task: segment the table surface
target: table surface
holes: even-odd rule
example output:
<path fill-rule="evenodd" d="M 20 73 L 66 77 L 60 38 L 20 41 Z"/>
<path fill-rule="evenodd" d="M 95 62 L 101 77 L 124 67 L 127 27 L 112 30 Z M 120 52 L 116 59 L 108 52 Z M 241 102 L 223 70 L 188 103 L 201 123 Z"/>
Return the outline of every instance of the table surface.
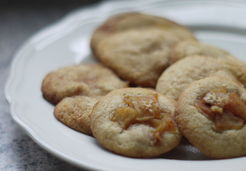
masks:
<path fill-rule="evenodd" d="M 4 0 L 0 2 L 0 76 L 0 142 L 0 170 L 5 170 L 9 171 L 16 170 L 39 171 L 74 170 L 81 170 L 53 156 L 42 149 L 30 139 L 22 129 L 14 122 L 9 113 L 9 106 L 4 96 L 4 88 L 9 71 L 9 67 L 14 55 L 20 46 L 32 35 L 39 30 L 61 18 L 72 10 L 82 7 L 88 7 L 86 6 L 99 2 L 95 0 L 65 0 L 61 1 L 55 0 L 36 0 L 38 1 L 23 0 L 19 1 L 15 0 Z"/>

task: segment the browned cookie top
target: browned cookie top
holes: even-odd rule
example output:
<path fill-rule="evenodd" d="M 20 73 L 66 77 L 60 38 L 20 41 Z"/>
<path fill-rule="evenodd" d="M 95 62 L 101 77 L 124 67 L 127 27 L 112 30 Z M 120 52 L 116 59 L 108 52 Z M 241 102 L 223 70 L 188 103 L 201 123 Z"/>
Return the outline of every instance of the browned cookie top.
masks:
<path fill-rule="evenodd" d="M 183 26 L 165 18 L 134 12 L 130 13 L 124 13 L 113 16 L 107 20 L 100 26 L 97 29 L 92 36 L 91 41 L 91 47 L 96 57 L 103 63 L 109 67 L 114 71 L 122 78 L 129 81 L 135 85 L 146 87 L 155 87 L 156 82 L 163 70 L 167 67 L 170 62 L 170 49 L 173 45 L 182 40 L 196 40 L 192 32 Z"/>
<path fill-rule="evenodd" d="M 42 88 L 43 96 L 50 102 L 54 104 L 58 103 L 61 100 L 65 97 L 68 97 L 78 95 L 82 95 L 94 97 L 98 96 L 102 96 L 115 89 L 127 87 L 127 83 L 122 81 L 111 71 L 105 67 L 99 64 L 77 64 L 79 65 L 74 65 L 66 67 L 61 68 L 46 75 L 42 83 Z"/>
<path fill-rule="evenodd" d="M 185 27 L 172 21 L 168 19 L 163 17 L 155 16 L 150 15 L 137 12 L 131 12 L 127 13 L 123 13 L 110 17 L 100 26 L 96 29 L 92 36 L 91 42 L 91 46 L 93 50 L 97 50 L 97 44 L 102 40 L 113 34 L 123 31 L 133 29 L 138 29 L 136 30 L 142 29 L 148 27 L 160 28 L 173 33 L 181 39 L 191 39 L 196 40 L 192 32 Z"/>
<path fill-rule="evenodd" d="M 91 42 L 91 46 L 93 50 L 97 50 L 97 44 L 102 40 L 115 33 L 127 30 L 134 29 L 138 29 L 136 30 L 142 29 L 147 27 L 151 27 L 163 29 L 163 30 L 172 32 L 173 33 L 181 39 L 191 39 L 195 40 L 196 39 L 190 30 L 187 29 L 187 28 L 168 19 L 163 17 L 149 15 L 147 14 L 136 12 L 130 12 L 128 13 L 124 13 L 118 14 L 107 19 L 102 25 L 97 28 L 92 36 Z"/>
<path fill-rule="evenodd" d="M 73 97 L 67 97 L 65 98 L 57 104 L 54 110 L 54 114 L 57 119 L 69 127 L 86 134 L 91 134 L 90 125 L 90 117 L 93 107 L 96 103 L 98 99 L 96 98 L 84 96 L 75 96 Z"/>
<path fill-rule="evenodd" d="M 148 87 L 154 87 L 158 78 L 163 71 L 169 64 L 169 57 L 170 47 L 175 44 L 179 40 L 175 37 L 174 37 L 167 32 L 159 29 L 153 28 L 149 29 L 135 30 L 131 30 L 119 33 L 109 37 L 108 39 L 102 41 L 97 50 L 100 51 L 100 60 L 106 65 L 113 70 L 122 78 L 131 82 L 136 85 Z"/>

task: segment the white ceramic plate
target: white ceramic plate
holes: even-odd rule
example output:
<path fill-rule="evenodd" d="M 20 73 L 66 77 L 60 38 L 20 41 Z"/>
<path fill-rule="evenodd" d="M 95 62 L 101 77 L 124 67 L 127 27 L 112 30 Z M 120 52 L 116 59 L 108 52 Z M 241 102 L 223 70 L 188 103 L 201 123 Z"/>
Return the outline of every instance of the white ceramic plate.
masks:
<path fill-rule="evenodd" d="M 12 64 L 10 76 L 6 86 L 6 96 L 10 104 L 11 114 L 14 119 L 32 138 L 37 143 L 45 149 L 55 155 L 67 161 L 84 168 L 103 170 L 132 170 L 136 171 L 145 170 L 187 170 L 191 171 L 196 170 L 209 170 L 224 171 L 235 170 L 246 171 L 246 157 L 223 160 L 208 160 L 194 148 L 193 148 L 185 142 L 173 151 L 159 158 L 149 159 L 136 159 L 124 157 L 110 153 L 99 146 L 92 137 L 87 136 L 77 132 L 65 126 L 56 120 L 53 115 L 53 106 L 46 102 L 43 98 L 40 90 L 41 82 L 45 74 L 62 66 L 82 62 L 88 62 L 93 61 L 90 55 L 89 42 L 90 36 L 93 30 L 104 20 L 109 16 L 120 12 L 129 11 L 141 11 L 161 16 L 165 16 L 191 28 L 201 40 L 221 47 L 228 50 L 233 54 L 244 60 L 246 41 L 246 2 L 240 1 L 221 1 L 199 0 L 167 1 L 163 0 L 149 1 L 110 1 L 91 8 L 83 9 L 77 11 L 69 15 L 57 23 L 39 32 L 26 42 L 16 55 Z"/>

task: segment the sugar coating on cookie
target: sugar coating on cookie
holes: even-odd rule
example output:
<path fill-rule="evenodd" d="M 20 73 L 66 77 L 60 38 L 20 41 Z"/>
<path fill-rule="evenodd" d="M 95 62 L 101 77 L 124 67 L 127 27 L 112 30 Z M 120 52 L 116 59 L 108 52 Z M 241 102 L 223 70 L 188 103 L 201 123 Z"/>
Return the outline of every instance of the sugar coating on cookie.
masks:
<path fill-rule="evenodd" d="M 158 80 L 156 87 L 157 92 L 170 97 L 177 100 L 182 91 L 191 83 L 197 80 L 199 80 L 209 76 L 221 70 L 227 70 L 238 79 L 239 82 L 246 86 L 246 64 L 243 62 L 236 59 L 229 59 L 214 58 L 203 56 L 191 56 L 183 59 L 177 62 L 164 71 Z"/>
<path fill-rule="evenodd" d="M 195 146 L 206 155 L 213 158 L 228 158 L 242 156 L 246 156 L 246 125 L 245 127 L 246 119 L 246 91 L 243 86 L 229 79 L 229 81 L 225 75 L 224 77 L 218 76 L 212 76 L 192 83 L 181 95 L 178 102 L 176 119 L 183 135 Z"/>
<path fill-rule="evenodd" d="M 131 82 L 136 85 L 147 87 L 155 87 L 156 82 L 160 75 L 163 71 L 169 64 L 170 54 L 170 47 L 180 40 L 174 37 L 167 32 L 159 29 L 155 29 L 132 30 L 119 33 L 112 36 L 102 41 L 98 48 L 100 59 L 103 63 L 113 70 L 122 78 Z"/>
<path fill-rule="evenodd" d="M 56 105 L 54 110 L 54 114 L 57 119 L 69 127 L 78 131 L 86 134 L 91 135 L 90 122 L 90 115 L 92 111 L 94 105 L 96 104 L 97 100 L 98 99 L 90 97 L 82 96 L 76 96 L 72 97 L 67 97 L 65 98 Z"/>
<path fill-rule="evenodd" d="M 137 88 L 126 88 L 113 91 L 99 100 L 99 101 L 95 106 L 91 115 L 91 129 L 98 142 L 104 147 L 109 150 L 122 155 L 133 157 L 151 157 L 159 155 L 169 151 L 178 145 L 181 139 L 181 135 L 174 120 L 175 106 L 175 102 L 149 89 Z"/>
<path fill-rule="evenodd" d="M 44 98 L 55 105 L 57 103 L 65 97 L 68 97 L 78 95 L 83 95 L 93 97 L 102 96 L 115 89 L 127 87 L 127 83 L 119 79 L 112 71 L 105 67 L 99 64 L 80 64 L 61 68 L 48 74 L 47 74 L 42 83 L 42 90 Z"/>
<path fill-rule="evenodd" d="M 155 16 L 150 15 L 137 12 L 130 12 L 128 13 L 124 13 L 118 14 L 109 18 L 101 25 L 96 29 L 92 36 L 91 41 L 91 47 L 95 54 L 97 54 L 97 47 L 100 42 L 105 39 L 106 39 L 113 34 L 124 31 L 133 29 L 138 30 L 146 28 L 151 27 L 162 29 L 166 31 L 168 31 L 176 36 L 180 39 L 184 40 L 189 39 L 196 40 L 195 36 L 193 34 L 190 30 L 183 26 L 163 17 Z"/>
<path fill-rule="evenodd" d="M 188 56 L 200 55 L 205 56 L 216 58 L 234 58 L 230 53 L 220 48 L 210 45 L 196 41 L 189 40 L 185 40 L 178 43 L 172 48 L 171 55 L 171 60 L 170 58 L 171 63 L 175 63 L 175 62 Z"/>

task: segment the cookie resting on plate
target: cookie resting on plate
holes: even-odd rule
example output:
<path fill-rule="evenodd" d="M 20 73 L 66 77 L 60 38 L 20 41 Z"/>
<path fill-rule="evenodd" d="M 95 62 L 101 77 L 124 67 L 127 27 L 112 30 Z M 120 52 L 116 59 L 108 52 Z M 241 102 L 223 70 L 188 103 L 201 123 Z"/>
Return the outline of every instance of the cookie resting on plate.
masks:
<path fill-rule="evenodd" d="M 242 156 L 246 156 L 246 125 L 245 127 L 246 119 L 246 91 L 244 87 L 236 82 L 233 81 L 225 76 L 224 77 L 216 75 L 218 76 L 208 77 L 204 79 L 194 82 L 182 93 L 179 99 L 176 119 L 182 133 L 189 141 L 189 142 L 195 146 L 206 155 L 213 158 L 228 158 Z"/>
<path fill-rule="evenodd" d="M 196 41 L 190 40 L 185 40 L 187 41 L 182 41 L 178 43 L 172 48 L 171 55 L 171 60 L 170 58 L 171 63 L 175 63 L 175 62 L 184 58 L 190 56 L 198 55 L 211 57 L 216 58 L 236 58 L 228 52 L 222 49 L 211 45 Z"/>
<path fill-rule="evenodd" d="M 152 29 L 131 30 L 119 33 L 114 35 L 103 41 L 103 43 L 99 45 L 98 49 L 101 62 L 103 63 L 114 71 L 122 78 L 129 81 L 131 84 L 147 87 L 154 87 L 159 77 L 164 69 L 168 67 L 170 58 L 170 47 L 179 41 L 176 37 L 174 37 L 167 32 L 159 29 L 155 29 L 151 28 Z"/>
<path fill-rule="evenodd" d="M 118 14 L 114 16 L 109 17 L 105 22 L 96 29 L 92 36 L 91 41 L 91 47 L 96 57 L 98 57 L 97 52 L 97 48 L 101 41 L 106 39 L 112 35 L 123 31 L 135 29 L 133 30 L 139 30 L 151 27 L 158 28 L 167 31 L 176 36 L 180 39 L 183 40 L 191 39 L 192 40 L 196 40 L 195 36 L 193 34 L 189 29 L 182 25 L 175 23 L 175 22 L 163 17 L 158 16 L 154 16 L 142 13 L 136 12 L 127 12 L 129 13 L 124 13 Z"/>
<path fill-rule="evenodd" d="M 112 71 L 105 67 L 99 64 L 79 64 L 65 67 L 64 67 L 52 72 L 48 73 L 44 79 L 42 83 L 42 90 L 44 98 L 50 102 L 56 104 L 64 98 L 77 95 L 81 95 L 93 97 L 102 96 L 115 89 L 127 87 L 127 83 L 119 79 Z"/>
<path fill-rule="evenodd" d="M 93 107 L 96 103 L 97 102 L 97 98 L 90 97 L 84 96 L 75 96 L 73 97 L 67 97 L 65 98 L 56 105 L 54 110 L 54 114 L 57 119 L 69 127 L 78 131 L 86 134 L 91 135 L 90 122 L 90 117 Z"/>
<path fill-rule="evenodd" d="M 181 137 L 181 135 L 174 120 L 175 106 L 175 102 L 152 90 L 140 88 L 126 88 L 113 91 L 101 98 L 95 106 L 91 115 L 91 130 L 96 139 L 102 146 L 111 151 L 126 156 L 144 158 L 158 156 L 171 150 L 179 144 Z"/>
<path fill-rule="evenodd" d="M 234 75 L 236 79 L 240 82 L 246 87 L 246 63 L 237 59 L 214 58 L 205 56 L 190 56 L 178 61 L 172 65 L 166 70 L 162 74 L 158 80 L 156 88 L 157 92 L 177 100 L 182 91 L 191 83 L 198 80 L 205 78 L 221 70 L 227 71 Z"/>

